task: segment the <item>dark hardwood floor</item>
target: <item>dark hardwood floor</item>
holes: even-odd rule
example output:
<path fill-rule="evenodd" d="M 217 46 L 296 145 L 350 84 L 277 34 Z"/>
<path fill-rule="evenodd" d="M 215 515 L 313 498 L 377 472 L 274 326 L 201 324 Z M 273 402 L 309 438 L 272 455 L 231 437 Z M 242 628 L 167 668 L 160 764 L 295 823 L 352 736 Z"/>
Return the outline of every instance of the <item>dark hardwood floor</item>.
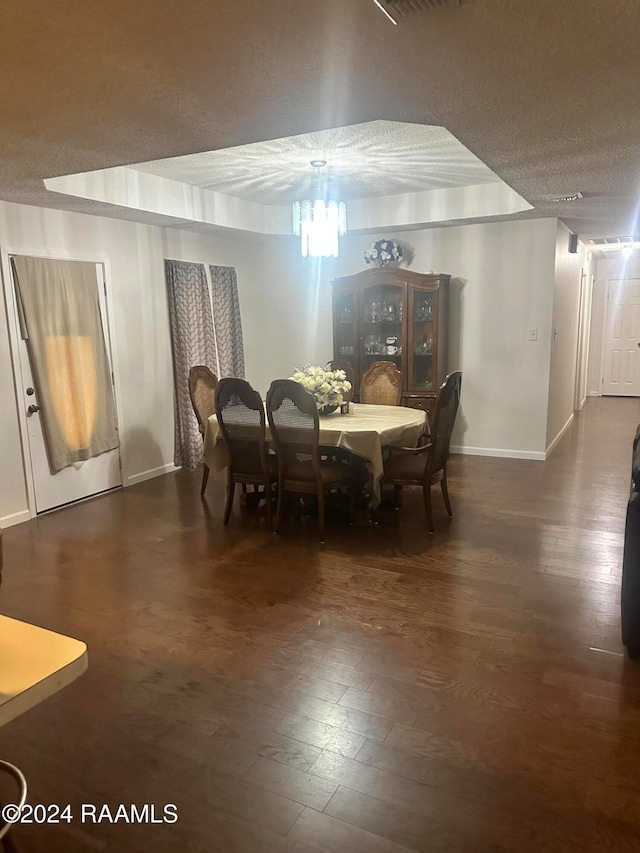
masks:
<path fill-rule="evenodd" d="M 380 853 L 460 851 L 640 851 L 640 665 L 623 658 L 619 622 L 621 558 L 633 434 L 640 419 L 640 402 L 632 399 L 592 399 L 547 463 L 455 456 L 450 463 L 450 490 L 455 516 L 450 523 L 434 489 L 436 536 L 428 536 L 420 491 L 406 489 L 402 511 L 386 513 L 377 527 L 328 526 L 326 547 L 319 546 L 314 519 L 291 520 L 280 538 L 266 531 L 263 517 L 236 505 L 228 528 L 222 527 L 224 477 L 211 477 L 205 503 L 199 498 L 200 472 L 171 474 L 6 530 L 1 612 L 83 639 L 89 646 L 89 670 L 77 682 L 0 730 L 0 756 L 18 764 L 29 778 L 31 803 L 71 803 L 76 818 L 71 825 L 18 827 L 15 835 L 25 851 L 219 851 L 223 853 Z M 132 804 L 177 804 L 176 824 L 80 823 L 80 803 Z"/>

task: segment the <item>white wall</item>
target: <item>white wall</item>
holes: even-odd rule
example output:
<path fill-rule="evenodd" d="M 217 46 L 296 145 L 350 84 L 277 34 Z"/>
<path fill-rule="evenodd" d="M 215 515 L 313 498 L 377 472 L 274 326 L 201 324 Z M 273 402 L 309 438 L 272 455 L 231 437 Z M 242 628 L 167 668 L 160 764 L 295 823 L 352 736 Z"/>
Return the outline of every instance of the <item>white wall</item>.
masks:
<path fill-rule="evenodd" d="M 606 298 L 610 280 L 628 278 L 640 278 L 640 250 L 635 250 L 630 259 L 624 260 L 617 251 L 616 258 L 606 256 L 599 259 L 594 263 L 595 281 L 592 308 L 592 322 L 589 361 L 589 378 L 588 393 L 592 396 L 601 396 L 603 371 L 602 354 L 604 327 L 606 320 Z"/>
<path fill-rule="evenodd" d="M 341 240 L 339 259 L 302 259 L 297 238 L 276 236 L 260 242 L 260 279 L 254 283 L 253 297 L 242 302 L 243 323 L 262 324 L 262 335 L 254 340 L 245 334 L 248 380 L 264 394 L 274 378 L 290 376 L 295 367 L 308 363 L 323 364 L 333 356 L 331 280 L 367 268 L 362 254 L 372 241 L 382 236 L 395 237 L 413 249 L 412 270 L 446 272 L 453 276 L 451 284 L 448 369 L 463 370 L 463 399 L 452 443 L 463 451 L 544 459 L 546 447 L 550 359 L 557 219 L 539 219 L 361 236 L 351 235 Z M 538 328 L 538 342 L 528 342 L 528 331 Z"/>
<path fill-rule="evenodd" d="M 420 271 L 432 270 L 451 274 L 448 370 L 460 368 L 463 374 L 461 407 L 451 444 L 467 452 L 542 458 L 545 449 L 551 315 L 556 219 L 533 220 L 473 225 L 411 232 L 397 237 L 412 246 L 415 255 L 410 268 Z M 371 241 L 370 237 L 360 239 L 357 251 L 351 262 L 355 268 L 362 268 L 362 253 Z M 528 342 L 528 329 L 538 328 L 538 342 Z"/>
<path fill-rule="evenodd" d="M 248 343 L 247 371 L 263 359 L 261 343 L 262 317 L 252 309 L 254 287 L 260 289 L 259 253 L 249 248 L 246 240 L 219 234 L 202 234 L 142 225 L 136 223 L 0 202 L 0 246 L 36 253 L 47 252 L 59 257 L 108 259 L 110 274 L 111 327 L 125 485 L 173 468 L 173 384 L 164 265 L 164 257 L 236 266 L 238 275 L 245 339 Z M 14 382 L 8 338 L 6 305 L 0 307 L 0 526 L 29 518 Z"/>
<path fill-rule="evenodd" d="M 0 245 L 25 251 L 109 259 L 112 325 L 125 484 L 171 469 L 173 460 L 173 385 L 163 258 L 168 257 L 237 267 L 248 380 L 264 394 L 273 378 L 289 376 L 295 367 L 307 362 L 322 363 L 332 357 L 331 280 L 364 269 L 363 252 L 375 238 L 383 236 L 395 237 L 413 248 L 412 270 L 451 273 L 449 369 L 463 370 L 463 398 L 453 443 L 466 452 L 543 458 L 546 445 L 556 229 L 556 219 L 528 220 L 343 238 L 339 259 L 301 259 L 297 238 L 232 236 L 221 232 L 202 234 L 0 202 Z M 0 327 L 0 525 L 29 517 L 5 310 L 2 305 Z M 540 330 L 537 343 L 527 341 L 530 328 Z"/>
<path fill-rule="evenodd" d="M 563 223 L 558 222 L 557 227 L 555 272 L 554 283 L 551 350 L 549 381 L 548 417 L 546 443 L 549 449 L 573 418 L 574 410 L 580 298 L 581 270 L 586 266 L 586 251 L 582 243 L 578 243 L 578 253 L 570 253 L 568 249 L 570 232 Z"/>
<path fill-rule="evenodd" d="M 272 380 L 291 376 L 294 369 L 307 363 L 322 364 L 333 357 L 331 281 L 340 274 L 339 259 L 301 258 L 299 238 L 272 237 L 263 243 L 261 255 L 262 263 L 259 282 L 261 299 L 249 304 L 246 299 L 243 305 L 243 322 L 258 313 L 262 328 L 260 349 L 251 360 L 251 370 L 247 369 L 247 377 L 258 391 L 265 394 Z M 341 253 L 347 241 L 342 240 Z M 245 335 L 245 350 L 248 343 Z"/>

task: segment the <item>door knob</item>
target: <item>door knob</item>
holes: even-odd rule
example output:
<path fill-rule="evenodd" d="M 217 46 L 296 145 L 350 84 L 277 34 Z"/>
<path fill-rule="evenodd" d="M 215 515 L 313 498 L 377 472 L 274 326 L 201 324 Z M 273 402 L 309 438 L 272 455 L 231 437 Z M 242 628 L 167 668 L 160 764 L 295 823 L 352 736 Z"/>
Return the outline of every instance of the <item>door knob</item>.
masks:
<path fill-rule="evenodd" d="M 32 414 L 40 411 L 40 407 L 36 405 L 30 405 L 27 410 L 29 414 Z"/>

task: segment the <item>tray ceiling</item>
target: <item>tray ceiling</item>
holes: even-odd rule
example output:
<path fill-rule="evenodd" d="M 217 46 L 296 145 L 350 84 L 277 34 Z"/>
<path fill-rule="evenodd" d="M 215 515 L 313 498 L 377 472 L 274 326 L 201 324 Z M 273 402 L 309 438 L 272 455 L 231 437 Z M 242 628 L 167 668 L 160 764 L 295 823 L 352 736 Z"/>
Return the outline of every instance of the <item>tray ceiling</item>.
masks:
<path fill-rule="evenodd" d="M 168 220 L 152 211 L 137 211 L 107 202 L 47 191 L 43 179 L 241 146 L 382 120 L 444 127 L 534 208 L 505 216 L 558 216 L 582 236 L 613 236 L 638 232 L 640 107 L 636 90 L 640 75 L 640 4 L 635 0 L 483 0 L 419 13 L 393 27 L 371 0 L 324 0 L 319 5 L 290 0 L 226 0 L 178 4 L 171 0 L 116 0 L 98 5 L 65 0 L 46 6 L 46 26 L 37 0 L 3 3 L 3 30 L 10 34 L 0 55 L 0 103 L 1 117 L 0 199 L 158 223 Z M 583 197 L 573 203 L 550 200 L 579 191 Z"/>

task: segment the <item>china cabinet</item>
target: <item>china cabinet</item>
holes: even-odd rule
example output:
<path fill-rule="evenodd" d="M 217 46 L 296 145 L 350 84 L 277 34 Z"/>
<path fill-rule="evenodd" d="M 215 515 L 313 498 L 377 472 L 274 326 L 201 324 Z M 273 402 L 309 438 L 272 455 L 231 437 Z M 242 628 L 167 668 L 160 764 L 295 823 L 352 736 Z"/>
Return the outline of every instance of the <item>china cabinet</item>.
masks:
<path fill-rule="evenodd" d="M 375 361 L 387 360 L 395 363 L 403 375 L 403 404 L 433 412 L 437 390 L 446 375 L 448 292 L 449 274 L 424 274 L 396 268 L 379 268 L 336 279 L 333 283 L 333 312 L 334 358 L 349 361 L 355 373 L 356 401 L 362 374 Z"/>

